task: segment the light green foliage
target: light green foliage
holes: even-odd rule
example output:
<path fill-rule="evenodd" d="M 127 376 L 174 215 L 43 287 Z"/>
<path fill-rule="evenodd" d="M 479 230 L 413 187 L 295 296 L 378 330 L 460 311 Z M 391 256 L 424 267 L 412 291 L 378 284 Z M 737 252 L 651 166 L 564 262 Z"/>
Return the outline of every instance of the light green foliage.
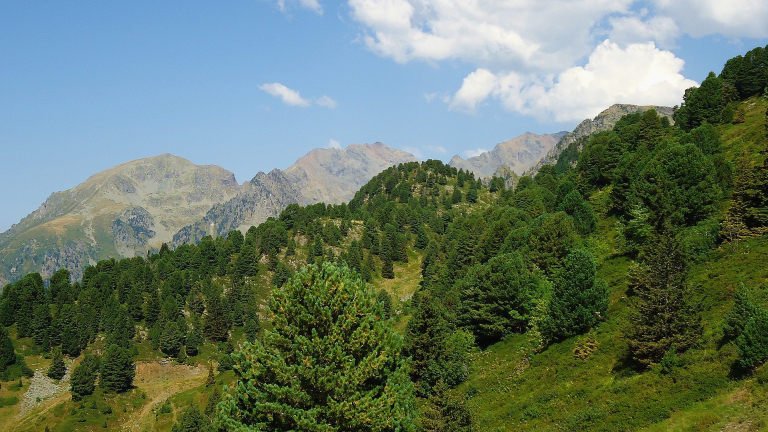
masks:
<path fill-rule="evenodd" d="M 762 309 L 758 315 L 748 321 L 743 331 L 736 341 L 739 354 L 739 363 L 742 368 L 755 368 L 768 361 L 768 311 Z"/>
<path fill-rule="evenodd" d="M 263 342 L 245 345 L 242 351 L 234 355 L 238 379 L 232 391 L 220 406 L 219 425 L 233 431 L 258 430 L 375 431 L 414 430 L 415 405 L 412 385 L 408 379 L 406 359 L 400 353 L 402 339 L 391 330 L 391 322 L 382 318 L 382 306 L 376 299 L 375 292 L 346 268 L 325 263 L 321 268 L 311 266 L 301 271 L 282 289 L 273 291 L 269 306 L 274 318 L 272 331 L 265 331 Z"/>

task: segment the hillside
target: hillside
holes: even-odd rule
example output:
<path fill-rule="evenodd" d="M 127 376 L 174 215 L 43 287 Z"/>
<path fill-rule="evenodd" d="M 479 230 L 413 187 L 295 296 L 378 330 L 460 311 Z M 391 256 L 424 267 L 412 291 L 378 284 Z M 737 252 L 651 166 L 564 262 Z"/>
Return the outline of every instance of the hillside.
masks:
<path fill-rule="evenodd" d="M 58 268 L 67 268 L 76 280 L 80 280 L 84 268 L 105 258 L 144 255 L 151 249 L 158 249 L 164 243 L 179 244 L 201 238 L 206 235 L 224 235 L 232 229 L 245 230 L 275 216 L 290 203 L 310 204 L 320 202 L 339 203 L 350 199 L 358 188 L 383 169 L 394 164 L 416 160 L 411 154 L 378 143 L 369 145 L 351 145 L 345 149 L 315 149 L 284 171 L 276 169 L 267 174 L 260 172 L 250 181 L 239 185 L 231 172 L 212 165 L 198 166 L 182 158 L 167 154 L 125 163 L 96 174 L 71 190 L 53 193 L 38 209 L 0 235 L 0 287 L 28 273 L 36 270 L 48 279 Z"/>
<path fill-rule="evenodd" d="M 197 244 L 165 245 L 147 257 L 103 260 L 85 269 L 82 283 L 74 283 L 68 270 L 57 271 L 48 282 L 34 272 L 5 287 L 0 297 L 0 425 L 11 431 L 134 430 L 210 432 L 221 425 L 278 424 L 270 429 L 298 430 L 324 413 L 330 430 L 357 430 L 394 420 L 414 431 L 747 431 L 768 429 L 768 297 L 765 259 L 768 249 L 768 74 L 739 56 L 688 93 L 672 121 L 655 110 L 624 114 L 609 129 L 576 139 L 555 163 L 539 167 L 535 176 L 519 176 L 513 189 L 435 160 L 401 163 L 387 168 L 365 183 L 347 203 L 290 204 L 277 215 L 245 231 L 233 229 L 224 236 L 203 236 Z M 389 386 L 399 389 L 384 408 L 370 404 Z M 409 358 L 407 373 L 387 360 L 394 353 Z M 722 98 L 724 88 L 737 89 L 733 99 Z"/>

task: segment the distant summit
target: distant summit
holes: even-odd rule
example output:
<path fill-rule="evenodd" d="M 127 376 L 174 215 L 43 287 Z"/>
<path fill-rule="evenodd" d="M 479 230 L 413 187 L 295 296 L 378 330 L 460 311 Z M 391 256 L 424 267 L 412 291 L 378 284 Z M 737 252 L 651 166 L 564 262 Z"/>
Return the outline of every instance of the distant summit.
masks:
<path fill-rule="evenodd" d="M 357 190 L 377 174 L 390 166 L 418 160 L 412 154 L 378 143 L 361 145 L 352 144 L 345 149 L 326 148 L 312 150 L 284 171 L 276 169 L 266 173 L 260 172 L 249 182 L 245 182 L 237 195 L 226 202 L 213 206 L 201 220 L 182 229 L 173 237 L 173 244 L 179 244 L 198 240 L 212 232 L 221 236 L 234 229 L 244 230 L 251 226 L 257 226 L 269 217 L 276 217 L 289 204 L 298 203 L 304 205 L 320 202 L 337 204 L 349 201 Z"/>
<path fill-rule="evenodd" d="M 457 155 L 452 158 L 448 165 L 468 171 L 472 171 L 475 175 L 483 178 L 492 176 L 500 166 L 504 165 L 513 172 L 519 175 L 532 167 L 543 157 L 554 148 L 557 143 L 567 132 L 564 131 L 552 134 L 539 135 L 527 132 L 510 140 L 497 144 L 494 149 L 468 159 L 464 159 Z"/>
<path fill-rule="evenodd" d="M 131 161 L 97 173 L 76 187 L 62 192 L 55 192 L 36 210 L 0 235 L 0 285 L 31 271 L 40 271 L 46 277 L 58 268 L 68 268 L 77 278 L 88 264 L 110 256 L 132 257 L 170 240 L 177 230 L 203 216 L 213 204 L 225 201 L 236 195 L 240 188 L 232 173 L 215 165 L 196 165 L 183 158 L 167 154 Z"/>
<path fill-rule="evenodd" d="M 416 160 L 411 154 L 376 143 L 363 145 L 351 145 L 345 149 L 315 149 L 284 171 L 276 169 L 266 173 L 260 172 L 251 180 L 240 185 L 231 172 L 214 165 L 196 165 L 183 158 L 167 154 L 132 161 L 101 171 L 74 188 L 53 194 L 36 210 L 0 235 L 0 287 L 30 272 L 41 272 L 45 279 L 59 268 L 67 268 L 77 280 L 86 266 L 110 257 L 132 257 L 160 247 L 162 243 L 181 243 L 198 240 L 206 235 L 223 235 L 233 229 L 246 229 L 280 213 L 288 204 L 337 203 L 348 201 L 361 186 L 387 167 Z"/>

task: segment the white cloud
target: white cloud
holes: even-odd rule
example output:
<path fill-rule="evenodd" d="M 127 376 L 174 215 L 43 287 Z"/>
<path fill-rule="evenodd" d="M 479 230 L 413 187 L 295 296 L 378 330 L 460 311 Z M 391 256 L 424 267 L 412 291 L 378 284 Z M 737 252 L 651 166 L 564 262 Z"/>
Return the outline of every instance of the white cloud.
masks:
<path fill-rule="evenodd" d="M 471 111 L 482 101 L 489 97 L 498 98 L 508 110 L 536 116 L 543 119 L 552 118 L 557 121 L 572 121 L 592 117 L 614 103 L 630 103 L 642 105 L 673 105 L 679 103 L 686 88 L 698 85 L 679 74 L 685 63 L 670 52 L 659 50 L 653 43 L 629 45 L 625 50 L 608 40 L 597 47 L 584 67 L 571 67 L 555 77 L 525 77 L 515 72 L 493 74 L 489 70 L 479 69 L 466 78 L 462 87 L 456 94 L 450 104 L 451 108 Z"/>
<path fill-rule="evenodd" d="M 680 35 L 680 30 L 675 21 L 671 18 L 663 16 L 651 17 L 645 20 L 638 16 L 625 16 L 621 17 L 610 17 L 609 21 L 611 28 L 608 34 L 611 41 L 623 46 L 636 43 L 644 43 L 650 41 L 656 41 L 661 47 L 673 47 L 675 39 Z"/>
<path fill-rule="evenodd" d="M 318 99 L 317 98 L 316 104 L 320 106 L 326 107 L 331 109 L 336 108 L 337 104 L 337 102 L 331 98 L 325 95 Z"/>
<path fill-rule="evenodd" d="M 330 139 L 328 144 L 327 147 L 330 148 L 337 149 L 341 149 L 341 145 L 339 141 L 332 139 Z"/>
<path fill-rule="evenodd" d="M 474 149 L 466 150 L 462 153 L 465 159 L 467 159 L 478 156 L 484 153 L 488 152 L 488 150 L 480 148 L 476 148 L 478 149 Z"/>
<path fill-rule="evenodd" d="M 675 20 L 685 33 L 698 37 L 711 34 L 721 34 L 726 36 L 739 38 L 743 37 L 762 38 L 768 37 L 768 2 L 764 0 L 653 0 L 652 1 L 658 12 L 666 15 Z"/>
<path fill-rule="evenodd" d="M 698 37 L 711 34 L 720 34 L 731 38 L 752 37 L 768 37 L 768 0 L 476 0 L 348 0 L 351 17 L 363 25 L 362 40 L 372 52 L 400 63 L 418 60 L 434 64 L 447 60 L 456 60 L 473 65 L 477 69 L 467 76 L 454 96 L 446 98 L 451 109 L 471 113 L 476 111 L 483 101 L 494 97 L 502 101 L 508 109 L 542 118 L 580 119 L 615 102 L 634 103 L 679 104 L 684 88 L 696 84 L 680 75 L 684 64 L 669 51 L 683 34 Z M 428 103 L 440 93 L 424 94 Z"/>
<path fill-rule="evenodd" d="M 281 12 L 287 12 L 286 3 L 291 2 L 291 3 L 296 2 L 302 7 L 313 11 L 321 15 L 323 14 L 323 9 L 317 0 L 299 0 L 295 1 L 287 0 L 278 0 L 277 2 L 278 8 Z"/>
<path fill-rule="evenodd" d="M 555 70 L 569 66 L 590 52 L 593 46 L 592 29 L 600 20 L 613 13 L 628 13 L 633 0 L 552 0 L 546 1 L 522 0 L 513 2 L 498 0 L 473 1 L 461 0 L 348 0 L 352 17 L 369 28 L 364 40 L 369 49 L 381 55 L 402 63 L 412 60 L 438 61 L 448 59 L 458 59 L 483 66 L 499 65 L 512 66 L 526 70 Z"/>
<path fill-rule="evenodd" d="M 473 112 L 479 103 L 486 99 L 499 85 L 498 79 L 493 73 L 486 69 L 480 68 L 465 77 L 462 85 L 449 104 L 452 109 L 468 112 Z"/>
<path fill-rule="evenodd" d="M 447 153 L 447 150 L 442 146 L 426 145 L 428 146 L 425 146 L 426 149 L 436 153 L 445 154 Z"/>
<path fill-rule="evenodd" d="M 257 87 L 275 97 L 280 97 L 285 104 L 293 106 L 307 107 L 310 106 L 310 102 L 302 98 L 299 92 L 289 88 L 280 83 L 274 82 L 276 83 L 266 83 Z"/>

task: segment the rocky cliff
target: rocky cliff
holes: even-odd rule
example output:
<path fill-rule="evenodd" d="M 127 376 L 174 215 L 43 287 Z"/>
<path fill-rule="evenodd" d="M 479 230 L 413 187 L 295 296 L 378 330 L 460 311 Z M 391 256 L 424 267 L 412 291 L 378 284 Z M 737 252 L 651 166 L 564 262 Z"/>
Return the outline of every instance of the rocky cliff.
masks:
<path fill-rule="evenodd" d="M 196 241 L 208 234 L 224 235 L 234 229 L 245 230 L 251 226 L 260 224 L 270 217 L 276 217 L 288 204 L 297 203 L 304 205 L 320 202 L 338 204 L 350 200 L 358 189 L 387 167 L 416 160 L 412 154 L 391 148 L 381 143 L 360 145 L 353 144 L 344 149 L 325 148 L 313 150 L 284 171 L 276 169 L 268 173 L 259 172 L 251 181 L 244 183 L 239 193 L 229 201 L 213 206 L 202 219 L 181 229 L 173 238 L 174 244 Z"/>
<path fill-rule="evenodd" d="M 512 171 L 519 175 L 533 167 L 544 156 L 553 149 L 566 132 L 560 132 L 553 134 L 539 135 L 531 133 L 525 133 L 508 141 L 497 144 L 492 150 L 468 159 L 464 159 L 457 155 L 452 158 L 449 164 L 455 167 L 474 172 L 476 176 L 484 178 L 492 176 L 500 166 L 504 165 Z"/>

